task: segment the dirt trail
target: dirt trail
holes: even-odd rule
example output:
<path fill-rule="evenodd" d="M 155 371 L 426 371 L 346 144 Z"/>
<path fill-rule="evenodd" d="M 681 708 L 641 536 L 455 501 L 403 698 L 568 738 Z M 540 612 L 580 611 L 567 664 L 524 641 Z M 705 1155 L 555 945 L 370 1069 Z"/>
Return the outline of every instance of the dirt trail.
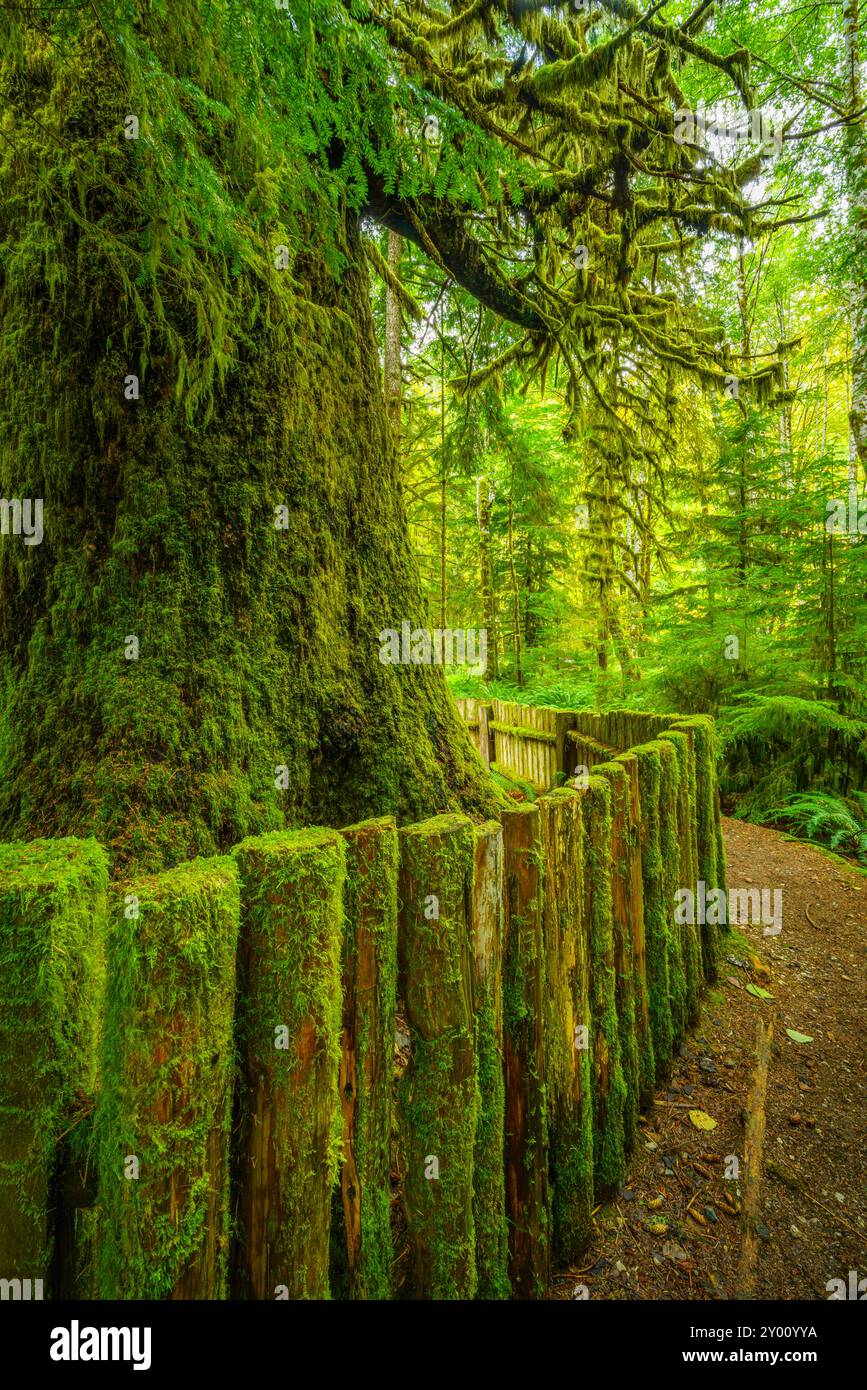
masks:
<path fill-rule="evenodd" d="M 597 1298 L 689 1299 L 738 1297 L 741 1180 L 724 1174 L 744 1152 L 744 1109 L 756 1063 L 757 1017 L 774 1017 L 774 1036 L 768 1079 L 756 1297 L 779 1300 L 828 1298 L 827 1281 L 857 1272 L 867 1296 L 867 1175 L 865 1171 L 865 1131 L 867 1127 L 867 1047 L 865 1043 L 865 982 L 867 978 L 867 877 L 802 844 L 790 842 L 771 830 L 725 819 L 729 888 L 782 888 L 782 933 L 764 938 L 761 924 L 740 926 L 741 939 L 728 947 L 718 983 L 705 999 L 701 1020 L 676 1060 L 670 1086 L 659 1093 L 639 1132 L 626 1183 L 617 1199 L 596 1212 L 596 1238 L 580 1269 L 560 1272 L 553 1296 Z M 715 1129 L 699 1132 L 689 1118 L 690 1108 L 704 1111 L 716 1121 Z M 774 995 L 770 1001 L 755 996 L 746 987 L 752 984 Z M 813 1038 L 809 1044 L 790 1040 L 786 1028 Z"/>

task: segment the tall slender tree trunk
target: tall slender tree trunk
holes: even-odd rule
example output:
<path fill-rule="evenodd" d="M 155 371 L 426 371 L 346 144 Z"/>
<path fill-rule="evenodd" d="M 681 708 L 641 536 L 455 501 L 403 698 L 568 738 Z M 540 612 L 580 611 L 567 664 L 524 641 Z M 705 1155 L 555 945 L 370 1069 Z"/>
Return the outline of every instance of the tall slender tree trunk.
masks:
<path fill-rule="evenodd" d="M 402 335 L 402 311 L 398 296 L 390 286 L 386 284 L 386 313 L 384 359 L 384 391 L 387 413 L 391 427 L 395 450 L 399 453 L 400 449 L 402 404 L 402 362 L 401 357 Z M 398 233 L 389 230 L 387 244 L 387 265 L 399 280 L 403 246 L 402 239 Z"/>
<path fill-rule="evenodd" d="M 863 483 L 867 478 L 867 129 L 864 116 L 844 129 L 844 158 L 851 238 L 851 378 L 852 384 L 849 419 L 850 425 L 850 481 L 854 468 L 860 467 Z M 859 41 L 859 0 L 844 0 L 843 9 L 844 70 L 849 110 L 854 114 L 864 102 Z"/>
<path fill-rule="evenodd" d="M 496 679 L 498 674 L 496 604 L 491 546 L 491 513 L 494 494 L 492 482 L 484 475 L 476 479 L 477 505 L 477 518 L 479 537 L 479 556 L 483 622 L 487 633 L 487 666 L 484 679 Z"/>

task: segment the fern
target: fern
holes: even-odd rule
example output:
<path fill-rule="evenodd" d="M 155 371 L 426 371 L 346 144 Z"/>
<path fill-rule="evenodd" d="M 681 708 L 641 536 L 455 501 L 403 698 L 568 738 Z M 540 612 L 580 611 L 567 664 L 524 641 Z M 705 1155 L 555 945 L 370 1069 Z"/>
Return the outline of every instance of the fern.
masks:
<path fill-rule="evenodd" d="M 818 791 L 793 796 L 788 802 L 767 811 L 760 817 L 761 823 L 782 823 L 797 837 L 814 843 L 826 845 L 831 849 L 856 858 L 867 868 L 867 793 L 857 793 L 850 801 Z"/>

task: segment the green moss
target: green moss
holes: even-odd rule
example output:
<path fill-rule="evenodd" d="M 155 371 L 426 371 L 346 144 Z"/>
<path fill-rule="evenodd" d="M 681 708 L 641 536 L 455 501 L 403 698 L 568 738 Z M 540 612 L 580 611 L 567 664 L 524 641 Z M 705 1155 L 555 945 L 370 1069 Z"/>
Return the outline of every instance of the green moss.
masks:
<path fill-rule="evenodd" d="M 623 1142 L 626 1149 L 631 1146 L 637 1128 L 640 1092 L 640 1069 L 638 1023 L 636 1015 L 635 963 L 633 947 L 633 855 L 638 853 L 637 826 L 631 826 L 629 774 L 622 763 L 611 762 L 597 765 L 593 775 L 608 779 L 611 791 L 612 826 L 619 826 L 619 839 L 612 838 L 611 870 L 612 893 L 613 966 L 615 974 L 615 1007 L 619 1033 L 620 1055 L 624 1086 L 623 1115 Z"/>
<path fill-rule="evenodd" d="M 692 854 L 693 838 L 692 831 L 695 821 L 694 757 L 691 753 L 690 742 L 686 732 L 672 730 L 660 735 L 660 741 L 671 743 L 676 752 L 678 781 L 677 826 L 679 857 L 679 869 L 675 889 L 688 889 L 694 894 L 696 890 L 696 875 Z M 681 1032 L 698 1017 L 703 974 L 701 959 L 700 928 L 696 923 L 677 923 L 673 896 L 672 901 L 673 924 L 671 933 L 678 942 L 684 981 L 684 1005 Z"/>
<path fill-rule="evenodd" d="M 61 1133 L 81 1134 L 93 1104 L 104 991 L 107 865 L 103 850 L 93 841 L 67 840 L 0 844 L 0 1273 L 7 1278 L 49 1279 L 56 1194 L 53 1187 Z"/>
<path fill-rule="evenodd" d="M 391 1220 L 392 1080 L 397 988 L 397 911 L 398 839 L 393 820 L 382 818 L 344 829 L 347 863 L 342 957 L 343 1019 L 340 1095 L 345 1120 L 340 1188 L 333 1194 L 331 1283 L 332 1293 L 359 1299 L 388 1299 L 391 1295 L 394 1253 Z"/>
<path fill-rule="evenodd" d="M 672 730 L 692 728 L 695 750 L 697 851 L 698 855 L 698 878 L 704 881 L 708 890 L 717 886 L 725 888 L 725 866 L 720 827 L 716 768 L 717 764 L 715 727 L 712 719 L 707 716 L 693 716 L 688 719 L 673 721 Z M 702 960 L 705 980 L 717 979 L 722 931 L 720 927 L 707 923 L 701 926 Z"/>
<path fill-rule="evenodd" d="M 193 860 L 162 875 L 136 879 L 112 896 L 108 956 L 108 996 L 103 1059 L 103 1085 L 96 1121 L 99 1167 L 99 1239 L 97 1275 L 101 1298 L 226 1298 L 229 1248 L 229 1145 L 234 1057 L 232 1022 L 235 993 L 235 958 L 240 906 L 237 870 L 229 859 Z"/>
<path fill-rule="evenodd" d="M 472 1299 L 477 1289 L 473 1203 L 473 1171 L 480 1102 L 473 1007 L 469 905 L 473 874 L 473 824 L 464 817 L 446 815 L 401 830 L 399 962 L 401 986 L 411 1037 L 410 1061 L 397 1089 L 403 1154 L 403 1196 L 411 1253 L 413 1291 L 417 1297 L 440 1299 Z"/>
<path fill-rule="evenodd" d="M 235 1165 L 237 1196 L 236 1295 L 272 1299 L 277 1288 L 286 1288 L 289 1298 L 328 1298 L 331 1191 L 337 1176 L 343 1138 L 338 1092 L 341 1021 L 341 958 L 346 850 L 341 835 L 331 830 L 314 829 L 248 838 L 232 852 L 242 877 L 243 903 L 239 966 L 237 1042 L 241 1068 Z"/>
<path fill-rule="evenodd" d="M 590 1235 L 593 1200 L 593 1089 L 589 1042 L 592 1032 L 589 990 L 589 934 L 585 925 L 583 897 L 583 836 L 582 799 L 576 791 L 563 789 L 540 798 L 545 875 L 543 925 L 546 962 L 545 1012 L 545 1079 L 549 1108 L 550 1165 L 553 1221 L 553 1248 L 560 1262 L 570 1262 L 580 1255 Z"/>
<path fill-rule="evenodd" d="M 674 755 L 671 745 L 653 741 L 630 750 L 638 760 L 639 790 L 641 809 L 641 843 L 644 892 L 644 915 L 648 1006 L 654 1058 L 655 1083 L 659 1085 L 669 1077 L 672 1062 L 673 1036 L 671 985 L 669 974 L 669 945 L 673 915 L 673 896 L 669 900 L 670 866 L 664 858 L 661 808 L 664 767 L 666 782 L 670 787 Z"/>
<path fill-rule="evenodd" d="M 474 1152 L 473 1213 L 476 1243 L 477 1298 L 489 1300 L 507 1299 L 511 1291 L 508 1273 L 508 1238 L 505 1210 L 504 1151 L 505 1086 L 504 1079 L 501 957 L 503 933 L 503 834 L 497 822 L 489 822 L 475 830 L 475 868 L 473 890 L 473 991 L 475 1022 L 475 1041 L 480 1099 Z"/>
<path fill-rule="evenodd" d="M 515 806 L 503 819 L 505 851 L 505 936 L 502 971 L 504 1045 L 507 1081 L 505 1136 L 508 1188 L 510 1276 L 515 1297 L 539 1299 L 547 1295 L 552 1225 L 548 1176 L 549 1133 L 548 1120 L 549 1103 L 544 1066 L 544 1003 L 547 987 L 542 929 L 544 861 L 541 846 L 538 805 Z"/>
<path fill-rule="evenodd" d="M 617 1017 L 613 909 L 611 885 L 612 863 L 612 792 L 608 779 L 593 775 L 583 795 L 584 826 L 583 847 L 584 900 L 589 934 L 590 961 L 589 980 L 591 1016 L 591 1057 L 594 1094 L 594 1184 L 596 1197 L 608 1196 L 622 1185 L 625 1175 L 625 1113 L 627 1090 L 621 1056 L 621 1036 Z"/>

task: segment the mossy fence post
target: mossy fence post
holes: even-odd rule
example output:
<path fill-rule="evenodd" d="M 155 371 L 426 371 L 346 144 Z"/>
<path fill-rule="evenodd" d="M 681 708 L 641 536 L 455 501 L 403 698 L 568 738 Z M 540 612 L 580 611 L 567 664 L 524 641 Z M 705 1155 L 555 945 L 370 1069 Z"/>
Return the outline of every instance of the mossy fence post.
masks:
<path fill-rule="evenodd" d="M 393 818 L 380 818 L 343 830 L 347 860 L 342 966 L 343 986 L 343 1019 L 339 1087 L 343 1117 L 343 1149 L 340 1187 L 335 1196 L 335 1218 L 332 1231 L 332 1290 L 354 1299 L 387 1300 L 391 1295 L 392 1238 L 391 1219 L 391 1163 L 394 1044 L 396 1022 L 398 838 Z"/>
<path fill-rule="evenodd" d="M 726 887 L 725 855 L 722 840 L 716 768 L 716 739 L 713 721 L 706 716 L 693 716 L 688 719 L 672 720 L 672 730 L 692 730 L 694 739 L 695 773 L 695 807 L 698 865 L 698 879 L 703 881 L 708 892 L 715 887 Z M 711 923 L 702 923 L 701 928 L 702 962 L 705 979 L 711 981 L 717 978 L 723 928 Z"/>
<path fill-rule="evenodd" d="M 596 1197 L 608 1197 L 623 1184 L 626 1169 L 624 1124 L 627 1093 L 621 1057 L 621 1039 L 618 1020 L 612 885 L 612 791 L 609 779 L 593 775 L 582 793 L 583 831 L 583 889 L 585 930 L 589 944 L 589 978 L 591 1025 L 590 1050 L 594 1106 L 593 1113 L 593 1156 L 594 1190 Z"/>
<path fill-rule="evenodd" d="M 638 1122 L 641 1084 L 633 933 L 635 912 L 641 902 L 640 891 L 638 904 L 633 896 L 633 861 L 637 851 L 637 826 L 631 819 L 631 781 L 628 769 L 621 761 L 599 764 L 594 774 L 608 779 L 611 790 L 611 895 L 615 1002 L 624 1086 L 623 1125 L 624 1146 L 627 1150 L 633 1141 Z"/>
<path fill-rule="evenodd" d="M 583 824 L 581 795 L 576 791 L 563 789 L 539 798 L 544 862 L 543 934 L 546 968 L 545 1005 L 545 1081 L 548 1100 L 549 1145 L 553 1219 L 553 1247 L 559 1261 L 566 1263 L 578 1258 L 589 1237 L 593 1199 L 593 1105 L 590 1056 L 592 1024 L 589 993 L 589 934 L 583 903 Z"/>
<path fill-rule="evenodd" d="M 235 1171 L 238 1228 L 234 1263 L 236 1296 L 257 1299 L 320 1299 L 329 1297 L 329 1255 L 332 1189 L 337 1177 L 342 1135 L 338 1090 L 341 1020 L 341 958 L 346 851 L 339 831 L 310 829 L 293 832 L 274 832 L 245 840 L 233 851 L 242 879 L 242 927 L 239 955 L 239 1000 L 237 1034 L 241 1070 Z"/>
<path fill-rule="evenodd" d="M 548 1133 L 544 1065 L 544 1031 L 545 961 L 542 929 L 543 865 L 539 805 L 527 804 L 502 813 L 505 889 L 503 959 L 503 992 L 505 1083 L 505 1178 L 509 1244 L 509 1271 L 514 1297 L 524 1299 L 545 1297 L 549 1283 L 551 1251 L 551 1220 L 548 1175 Z"/>
<path fill-rule="evenodd" d="M 677 805 L 677 833 L 679 857 L 679 869 L 676 889 L 691 891 L 695 902 L 696 882 L 692 829 L 694 822 L 695 786 L 694 781 L 694 756 L 691 756 L 690 739 L 684 730 L 670 730 L 660 735 L 660 741 L 672 744 L 676 753 L 678 782 Z M 698 1018 L 703 975 L 701 956 L 700 928 L 695 919 L 679 924 L 677 920 L 679 914 L 673 904 L 673 934 L 679 941 L 684 981 L 684 1014 L 682 1032 Z"/>
<path fill-rule="evenodd" d="M 24 1281 L 22 1297 L 49 1297 L 54 1234 L 53 1221 L 57 1195 L 53 1186 L 60 1159 L 62 1132 L 84 1130 L 94 1101 L 99 1030 L 103 1004 L 107 869 L 105 853 L 93 840 L 60 839 L 0 844 L 0 1278 Z"/>
<path fill-rule="evenodd" d="M 238 874 L 230 858 L 192 861 L 162 874 L 135 879 L 111 899 L 103 1085 L 97 1116 L 99 1175 L 98 1285 L 101 1299 L 218 1299 L 227 1297 L 229 1246 L 229 1151 L 234 1063 L 233 1026 L 239 906 Z"/>
<path fill-rule="evenodd" d="M 673 903 L 668 901 L 669 878 L 663 862 L 660 805 L 663 755 L 674 756 L 671 745 L 653 741 L 630 749 L 638 761 L 639 795 L 641 810 L 641 855 L 644 890 L 644 913 L 647 985 L 650 1027 L 653 1052 L 655 1085 L 661 1084 L 670 1074 L 673 1052 L 673 1029 L 669 973 L 669 940 L 672 931 Z"/>
<path fill-rule="evenodd" d="M 504 864 L 503 833 L 499 822 L 487 822 L 475 830 L 471 926 L 473 951 L 473 992 L 480 1105 L 474 1153 L 473 1206 L 476 1245 L 477 1295 L 480 1300 L 509 1298 L 508 1241 L 505 1208 L 504 1154 L 504 1085 L 502 972 Z"/>
<path fill-rule="evenodd" d="M 415 1298 L 473 1299 L 477 1286 L 473 1194 L 474 1159 L 479 1108 L 479 1091 L 475 1041 L 471 908 L 474 859 L 474 828 L 468 817 L 445 815 L 401 830 L 399 958 L 400 987 L 410 1031 L 410 1060 L 397 1089 L 404 1165 L 403 1192 L 411 1256 L 411 1286 Z"/>

